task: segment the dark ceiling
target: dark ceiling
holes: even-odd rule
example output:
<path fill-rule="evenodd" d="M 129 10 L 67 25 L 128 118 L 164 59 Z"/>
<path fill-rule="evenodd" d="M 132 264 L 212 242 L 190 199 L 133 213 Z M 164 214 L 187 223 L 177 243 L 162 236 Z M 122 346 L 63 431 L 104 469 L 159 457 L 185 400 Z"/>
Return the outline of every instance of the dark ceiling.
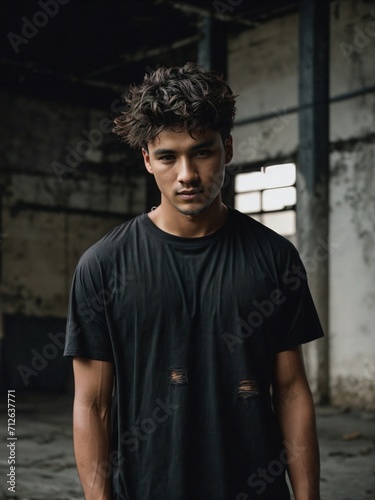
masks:
<path fill-rule="evenodd" d="M 252 27 L 273 17 L 283 15 L 297 8 L 298 0 L 265 0 L 258 2 L 247 0 L 196 0 L 188 2 L 184 0 L 139 0 L 135 1 L 93 0 L 1 0 L 1 87 L 18 94 L 33 95 L 61 100 L 78 101 L 82 104 L 104 106 L 115 96 L 119 96 L 126 86 L 141 79 L 146 72 L 161 65 L 182 64 L 189 60 L 197 60 L 199 38 L 202 19 L 213 18 L 217 29 L 224 39 L 228 34 Z"/>

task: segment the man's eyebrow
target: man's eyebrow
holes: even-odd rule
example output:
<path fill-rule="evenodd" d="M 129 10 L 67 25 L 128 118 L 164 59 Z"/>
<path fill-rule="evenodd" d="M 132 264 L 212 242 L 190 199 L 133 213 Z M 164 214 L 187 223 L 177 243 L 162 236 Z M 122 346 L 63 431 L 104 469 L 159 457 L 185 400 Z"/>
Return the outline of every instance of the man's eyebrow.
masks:
<path fill-rule="evenodd" d="M 190 148 L 190 151 L 195 151 L 209 147 L 212 147 L 215 143 L 214 139 L 209 141 L 207 141 L 197 144 Z M 159 148 L 152 153 L 155 155 L 161 155 L 176 154 L 176 151 L 171 149 L 167 149 Z"/>
<path fill-rule="evenodd" d="M 159 148 L 152 153 L 155 155 L 159 155 L 174 154 L 175 152 L 174 150 L 166 149 Z"/>

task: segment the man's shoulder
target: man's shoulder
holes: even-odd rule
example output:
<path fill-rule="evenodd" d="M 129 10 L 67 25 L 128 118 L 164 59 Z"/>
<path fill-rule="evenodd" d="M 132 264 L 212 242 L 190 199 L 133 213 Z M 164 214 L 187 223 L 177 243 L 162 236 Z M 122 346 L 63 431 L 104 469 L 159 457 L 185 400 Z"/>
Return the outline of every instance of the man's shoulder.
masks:
<path fill-rule="evenodd" d="M 246 238 L 248 238 L 253 241 L 256 240 L 260 246 L 266 245 L 278 251 L 282 250 L 289 251 L 296 251 L 296 250 L 292 242 L 285 237 L 253 218 L 237 210 L 233 210 L 233 215 L 235 222 L 235 224 L 241 234 Z"/>
<path fill-rule="evenodd" d="M 141 222 L 145 214 L 140 214 L 116 226 L 106 233 L 105 235 L 92 245 L 84 252 L 79 260 L 78 266 L 83 266 L 103 263 L 111 261 L 119 251 L 123 251 L 127 246 L 132 244 L 143 223 Z"/>

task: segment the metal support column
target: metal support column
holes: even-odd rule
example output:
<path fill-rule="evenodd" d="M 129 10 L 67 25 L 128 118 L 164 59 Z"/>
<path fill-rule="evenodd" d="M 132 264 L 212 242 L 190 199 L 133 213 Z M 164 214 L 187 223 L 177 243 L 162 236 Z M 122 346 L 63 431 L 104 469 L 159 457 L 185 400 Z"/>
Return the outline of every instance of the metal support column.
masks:
<path fill-rule="evenodd" d="M 200 30 L 202 38 L 198 45 L 198 63 L 210 70 L 216 71 L 224 76 L 224 78 L 227 78 L 227 48 L 226 23 L 214 19 L 210 17 L 202 17 L 200 21 Z"/>
<path fill-rule="evenodd" d="M 315 343 L 314 370 L 317 382 L 316 391 L 321 404 L 329 403 L 329 336 L 328 327 L 329 323 L 328 308 L 329 247 L 328 236 L 329 200 L 329 33 L 330 1 L 301 0 L 300 5 L 299 45 L 300 49 L 299 56 L 299 143 L 297 184 L 298 194 L 297 216 L 298 232 L 298 245 L 308 273 L 310 286 L 325 334 L 325 338 Z"/>

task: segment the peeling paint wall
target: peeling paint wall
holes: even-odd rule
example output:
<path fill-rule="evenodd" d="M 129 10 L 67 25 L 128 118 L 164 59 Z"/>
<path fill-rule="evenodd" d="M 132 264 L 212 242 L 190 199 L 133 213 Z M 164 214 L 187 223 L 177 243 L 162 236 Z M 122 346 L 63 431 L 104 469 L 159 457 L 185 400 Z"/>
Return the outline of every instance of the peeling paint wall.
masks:
<path fill-rule="evenodd" d="M 298 105 L 298 82 L 296 68 L 298 53 L 298 15 L 292 15 L 268 22 L 256 29 L 244 32 L 237 37 L 233 37 L 229 43 L 228 66 L 229 79 L 234 93 L 238 95 L 237 102 L 237 121 L 270 113 L 271 115 L 254 123 L 236 126 L 233 133 L 234 141 L 234 153 L 233 164 L 240 165 L 267 159 L 284 157 L 296 153 L 298 141 L 298 121 L 296 113 L 286 114 L 286 109 Z"/>
<path fill-rule="evenodd" d="M 110 132 L 110 119 L 112 111 L 90 111 L 86 109 L 52 102 L 39 101 L 2 93 L 0 97 L 2 112 L 1 178 L 2 198 L 3 265 L 2 270 L 2 309 L 4 314 L 19 314 L 29 316 L 41 316 L 66 317 L 68 295 L 73 271 L 80 256 L 86 249 L 112 228 L 145 208 L 145 176 L 136 159 L 117 140 Z"/>
<path fill-rule="evenodd" d="M 330 182 L 329 247 L 330 251 L 329 300 L 330 305 L 329 320 L 329 359 L 331 400 L 335 405 L 357 408 L 375 408 L 375 171 L 375 92 L 364 92 L 375 85 L 374 63 L 375 57 L 375 2 L 348 0 L 338 0 L 331 3 L 330 94 L 333 99 L 330 105 Z M 229 45 L 229 78 L 234 91 L 238 94 L 238 120 L 258 117 L 257 121 L 236 126 L 233 134 L 235 143 L 234 166 L 244 166 L 261 161 L 269 164 L 276 160 L 298 157 L 298 112 L 287 113 L 286 109 L 298 107 L 298 14 L 276 19 L 233 37 Z M 304 350 L 311 386 L 316 390 L 319 373 L 316 347 L 313 343 Z"/>
<path fill-rule="evenodd" d="M 332 399 L 334 403 L 363 408 L 373 408 L 375 397 L 375 355 L 374 340 L 375 318 L 375 175 L 374 171 L 375 153 L 374 144 L 357 142 L 346 150 L 336 151 L 332 154 L 331 187 L 331 222 L 330 237 L 337 245 L 331 260 L 330 279 L 331 315 L 330 319 L 331 385 Z"/>
<path fill-rule="evenodd" d="M 335 246 L 330 263 L 330 381 L 332 403 L 342 406 L 370 409 L 375 409 L 375 211 L 375 93 L 371 92 L 332 104 L 330 134 L 331 147 L 330 190 L 330 240 Z M 374 62 L 375 58 L 375 2 L 347 1 L 333 3 L 331 58 L 331 93 L 354 92 L 359 89 L 374 86 L 375 82 Z"/>

